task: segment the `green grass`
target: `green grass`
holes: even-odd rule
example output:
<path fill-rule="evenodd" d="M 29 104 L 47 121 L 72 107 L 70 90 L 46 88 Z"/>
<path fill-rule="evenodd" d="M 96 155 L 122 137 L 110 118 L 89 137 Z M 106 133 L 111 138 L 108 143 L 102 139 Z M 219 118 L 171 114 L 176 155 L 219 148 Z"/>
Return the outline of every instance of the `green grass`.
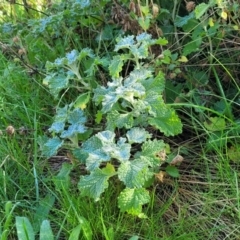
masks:
<path fill-rule="evenodd" d="M 55 235 L 60 239 L 65 239 L 79 222 L 79 216 L 84 217 L 89 223 L 93 232 L 93 239 L 128 239 L 132 236 L 136 235 L 143 239 L 237 239 L 240 233 L 239 224 L 240 217 L 239 200 L 239 163 L 231 163 L 227 156 L 223 154 L 222 149 L 215 149 L 215 156 L 205 154 L 197 155 L 193 152 L 204 153 L 204 144 L 199 142 L 195 151 L 194 146 L 190 145 L 189 155 L 180 167 L 181 178 L 177 180 L 166 178 L 163 183 L 158 183 L 152 190 L 152 203 L 145 209 L 148 219 L 136 219 L 118 211 L 116 197 L 119 191 L 119 186 L 113 184 L 108 192 L 104 194 L 103 199 L 99 202 L 95 203 L 86 198 L 80 197 L 76 187 L 68 190 L 57 189 L 54 184 L 54 176 L 50 173 L 44 174 L 35 159 L 36 153 L 38 161 L 42 161 L 39 150 L 33 147 L 38 135 L 42 134 L 41 123 L 36 119 L 41 119 L 43 114 L 45 120 L 50 118 L 43 109 L 48 105 L 49 97 L 42 99 L 43 92 L 36 91 L 31 99 L 34 88 L 28 77 L 20 71 L 17 75 L 11 74 L 1 85 L 4 90 L 1 113 L 1 127 L 3 131 L 9 123 L 15 127 L 26 126 L 29 130 L 28 135 L 20 136 L 16 132 L 15 136 L 7 136 L 4 131 L 0 139 L 1 169 L 0 173 L 1 185 L 1 209 L 3 209 L 6 202 L 11 200 L 14 204 L 18 204 L 13 213 L 14 216 L 28 216 L 31 222 L 35 221 L 33 217 L 37 210 L 39 202 L 49 193 L 55 197 L 55 202 L 46 217 L 51 221 Z M 11 229 L 11 234 L 14 238 L 15 231 L 13 219 Z M 5 219 L 3 211 L 0 212 L 2 220 L 2 225 Z M 202 130 L 200 125 L 197 130 Z"/>
<path fill-rule="evenodd" d="M 100 201 L 95 203 L 87 198 L 80 197 L 76 185 L 79 176 L 73 176 L 74 182 L 69 189 L 56 188 L 54 182 L 56 178 L 50 172 L 44 173 L 39 162 L 36 166 L 36 176 L 34 172 L 34 154 L 38 153 L 38 161 L 46 161 L 39 156 L 39 151 L 34 152 L 33 147 L 35 134 L 31 132 L 23 137 L 16 135 L 12 137 L 3 135 L 0 139 L 1 143 L 1 169 L 0 173 L 1 187 L 1 210 L 7 201 L 11 201 L 15 204 L 19 203 L 13 212 L 13 216 L 28 216 L 32 223 L 40 203 L 48 193 L 55 198 L 54 204 L 45 217 L 50 220 L 54 233 L 60 239 L 66 239 L 74 227 L 79 224 L 79 217 L 84 217 L 89 223 L 93 233 L 93 239 L 127 239 L 135 235 L 142 239 L 238 239 L 240 231 L 239 225 L 240 221 L 239 185 L 239 163 L 233 163 L 221 152 L 213 154 L 204 154 L 204 144 L 200 142 L 191 143 L 187 145 L 189 153 L 179 168 L 181 175 L 180 179 L 165 178 L 163 183 L 157 183 L 152 190 L 152 203 L 144 209 L 148 219 L 137 219 L 119 211 L 117 207 L 117 196 L 121 188 L 117 182 L 113 183 Z M 17 116 L 23 125 L 27 117 L 23 114 Z M 11 226 L 11 234 L 14 239 L 14 219 Z M 0 213 L 3 225 L 5 219 L 3 210 Z M 18 106 L 19 102 L 12 99 L 12 106 Z M 25 92 L 18 92 L 19 96 L 23 93 L 22 100 L 24 101 Z M 1 118 L 6 119 L 5 111 Z M 32 128 L 36 125 L 33 118 Z M 36 109 L 37 113 L 41 109 Z"/>

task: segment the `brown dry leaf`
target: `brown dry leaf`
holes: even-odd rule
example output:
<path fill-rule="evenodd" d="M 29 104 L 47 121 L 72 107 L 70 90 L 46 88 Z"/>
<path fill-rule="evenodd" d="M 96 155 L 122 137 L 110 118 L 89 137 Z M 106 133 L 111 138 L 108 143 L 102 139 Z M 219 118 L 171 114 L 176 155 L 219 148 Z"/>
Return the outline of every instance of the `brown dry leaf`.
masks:
<path fill-rule="evenodd" d="M 166 150 L 165 149 L 157 153 L 157 157 L 158 157 L 163 161 L 167 160 L 166 159 Z"/>
<path fill-rule="evenodd" d="M 155 179 L 160 182 L 163 183 L 165 175 L 166 175 L 166 173 L 162 171 L 160 171 L 160 172 L 155 174 Z"/>
<path fill-rule="evenodd" d="M 125 9 L 119 4 L 115 1 L 112 7 L 111 14 L 113 22 L 120 25 L 122 27 L 123 31 L 130 31 L 135 34 L 139 34 L 138 33 L 141 29 L 139 25 L 137 20 L 131 18 L 127 10 Z M 129 10 L 135 12 L 137 15 L 139 9 L 138 4 L 136 4 L 132 1 L 131 1 L 129 6 Z"/>
<path fill-rule="evenodd" d="M 181 155 L 177 155 L 177 157 L 176 155 L 170 163 L 170 165 L 176 165 L 181 163 L 184 159 Z"/>

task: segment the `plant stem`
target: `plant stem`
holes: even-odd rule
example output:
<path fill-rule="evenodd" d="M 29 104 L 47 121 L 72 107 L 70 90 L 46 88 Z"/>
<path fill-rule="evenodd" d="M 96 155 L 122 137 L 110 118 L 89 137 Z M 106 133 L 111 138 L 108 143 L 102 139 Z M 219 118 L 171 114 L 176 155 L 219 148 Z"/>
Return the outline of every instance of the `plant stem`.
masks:
<path fill-rule="evenodd" d="M 226 116 L 227 116 L 232 120 L 233 120 L 233 116 L 230 104 L 228 102 L 223 89 L 222 86 L 222 85 L 219 78 L 216 70 L 215 67 L 212 67 L 213 72 L 216 79 L 217 84 L 221 94 L 223 100 L 225 104 L 226 109 L 225 112 Z"/>

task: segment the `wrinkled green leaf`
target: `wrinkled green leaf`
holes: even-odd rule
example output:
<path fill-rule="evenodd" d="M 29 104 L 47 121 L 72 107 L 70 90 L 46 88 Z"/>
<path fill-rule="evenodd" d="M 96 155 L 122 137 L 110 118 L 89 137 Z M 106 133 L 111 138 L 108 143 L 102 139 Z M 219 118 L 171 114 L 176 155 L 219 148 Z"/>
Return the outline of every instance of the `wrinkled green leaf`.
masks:
<path fill-rule="evenodd" d="M 124 62 L 124 58 L 122 58 L 122 55 L 116 55 L 118 56 L 114 56 L 109 66 L 109 71 L 110 75 L 114 78 L 119 78 L 119 75 L 122 70 L 122 69 Z"/>
<path fill-rule="evenodd" d="M 118 198 L 118 205 L 121 211 L 123 212 L 127 212 L 130 214 L 137 216 L 142 216 L 144 217 L 146 215 L 141 215 L 142 211 L 142 205 L 143 205 L 149 202 L 150 200 L 149 192 L 146 189 L 142 188 L 125 188 L 120 194 Z"/>
<path fill-rule="evenodd" d="M 163 140 L 159 140 L 153 139 L 155 140 L 149 140 L 143 143 L 142 147 L 142 151 L 136 154 L 138 156 L 145 159 L 151 167 L 156 167 L 161 165 L 161 160 L 158 156 L 158 154 L 165 150 L 166 146 Z"/>
<path fill-rule="evenodd" d="M 80 109 L 74 109 L 73 111 L 69 113 L 68 120 L 68 121 L 71 125 L 67 128 L 69 129 L 63 131 L 61 135 L 62 138 L 70 138 L 79 133 L 83 133 L 86 131 L 86 127 L 83 125 L 86 121 L 86 118 L 83 111 Z"/>
<path fill-rule="evenodd" d="M 137 127 L 130 129 L 127 133 L 126 135 L 128 139 L 128 142 L 132 144 L 133 143 L 141 143 L 145 142 L 148 138 L 151 138 L 151 134 L 149 134 L 144 128 L 140 128 Z"/>
<path fill-rule="evenodd" d="M 125 161 L 129 159 L 130 157 L 130 153 L 131 145 L 127 143 L 125 143 L 126 139 L 122 138 L 121 137 L 117 143 L 115 143 L 115 133 L 110 131 L 102 131 L 104 132 L 100 132 L 91 138 L 84 142 L 81 149 L 76 153 L 74 154 L 77 154 L 77 158 L 81 160 L 86 162 L 87 169 L 91 171 L 99 167 L 102 162 L 106 162 L 111 160 L 112 159 L 117 159 L 120 161 Z"/>
<path fill-rule="evenodd" d="M 64 129 L 65 125 L 65 121 L 61 122 L 54 122 L 49 129 L 50 132 L 61 133 Z"/>
<path fill-rule="evenodd" d="M 239 144 L 235 144 L 237 145 L 234 145 L 227 149 L 227 157 L 232 161 L 237 162 L 235 163 L 239 162 L 240 156 L 240 146 Z"/>
<path fill-rule="evenodd" d="M 80 61 L 84 58 L 88 56 L 88 57 L 93 58 L 95 57 L 95 55 L 92 49 L 88 48 L 83 48 L 79 54 L 78 59 Z"/>
<path fill-rule="evenodd" d="M 107 144 L 112 143 L 114 142 L 115 134 L 114 132 L 108 131 L 102 131 L 104 132 L 100 132 L 95 135 L 96 137 L 100 139 L 103 144 Z"/>
<path fill-rule="evenodd" d="M 49 129 L 50 133 L 51 132 L 59 133 L 63 131 L 65 126 L 65 122 L 67 121 L 68 115 L 68 105 L 66 105 L 66 106 L 62 108 L 58 108 L 54 119 L 54 123 L 52 125 Z"/>
<path fill-rule="evenodd" d="M 182 124 L 174 109 L 171 108 L 166 105 L 163 100 L 161 95 L 156 94 L 155 92 L 149 91 L 147 93 L 146 101 L 150 104 L 151 108 L 149 112 L 152 116 L 148 118 L 148 123 L 154 126 L 162 132 L 167 136 L 173 136 L 182 132 Z"/>
<path fill-rule="evenodd" d="M 68 122 L 71 124 L 82 124 L 86 123 L 86 118 L 84 112 L 80 109 L 74 109 L 69 115 Z"/>
<path fill-rule="evenodd" d="M 64 130 L 60 136 L 62 138 L 70 138 L 74 136 L 79 133 L 84 133 L 86 131 L 85 126 L 77 124 L 72 124 L 74 125 L 70 125 L 67 130 Z"/>
<path fill-rule="evenodd" d="M 92 171 L 90 175 L 81 177 L 79 182 L 78 185 L 79 188 L 82 196 L 88 196 L 94 198 L 96 202 L 97 201 L 100 199 L 100 195 L 104 192 L 107 187 L 108 189 L 108 179 L 115 174 L 115 170 L 113 166 L 110 164 L 108 164 L 105 168 L 101 169 L 97 168 Z"/>
<path fill-rule="evenodd" d="M 97 150 L 102 148 L 103 145 L 100 139 L 95 136 L 92 136 L 92 137 L 87 140 L 88 141 L 83 142 L 81 149 L 85 151 L 87 153 L 91 153 Z"/>
<path fill-rule="evenodd" d="M 102 101 L 103 109 L 102 107 L 102 112 L 105 113 L 111 111 L 114 106 L 118 101 L 120 99 L 125 99 L 127 102 L 121 104 L 130 104 L 135 105 L 139 98 L 143 97 L 145 94 L 145 89 L 141 82 L 147 78 L 152 76 L 152 75 L 151 71 L 144 69 L 137 69 L 133 71 L 132 71 L 129 76 L 123 82 L 123 78 L 119 78 L 115 79 L 111 82 L 108 83 L 108 87 L 106 88 L 102 87 L 98 87 L 94 92 L 95 93 L 94 98 L 94 100 L 98 102 Z"/>
<path fill-rule="evenodd" d="M 149 45 L 145 43 L 143 43 L 139 46 L 135 46 L 137 45 L 130 46 L 130 50 L 132 54 L 133 54 L 135 58 L 142 59 L 147 58 L 147 57 L 149 53 L 148 51 Z"/>
<path fill-rule="evenodd" d="M 200 4 L 198 4 L 195 9 L 194 11 L 196 19 L 202 18 L 201 17 L 202 15 L 206 13 L 208 9 L 211 5 L 210 4 L 202 3 Z"/>
<path fill-rule="evenodd" d="M 98 102 L 98 103 L 102 102 L 102 107 L 103 105 L 102 112 L 105 113 L 106 113 L 110 111 L 121 96 L 120 94 L 116 92 L 117 87 L 121 88 L 121 81 L 124 79 L 120 78 L 119 79 L 115 79 L 115 81 L 111 83 L 108 83 L 109 87 L 108 88 L 102 87 L 98 87 L 98 88 L 94 90 L 94 101 Z M 118 92 L 122 90 L 120 89 L 120 90 Z"/>
<path fill-rule="evenodd" d="M 135 41 L 134 40 L 134 36 L 132 35 L 127 37 L 121 38 L 122 37 L 118 38 L 117 39 L 117 45 L 116 43 L 114 51 L 117 51 L 121 49 L 128 48 L 132 45 L 134 45 Z"/>
<path fill-rule="evenodd" d="M 142 42 L 151 44 L 152 43 L 156 41 L 154 40 L 152 40 L 152 36 L 149 34 L 145 32 L 142 33 L 136 36 L 136 38 L 137 42 L 141 43 Z"/>
<path fill-rule="evenodd" d="M 70 52 L 66 54 L 67 63 L 66 64 L 70 65 L 75 63 L 77 60 L 79 53 L 78 51 L 74 49 L 75 50 L 73 50 Z"/>
<path fill-rule="evenodd" d="M 62 133 L 61 136 L 63 138 L 70 138 L 74 136 L 79 133 L 83 133 L 86 131 L 86 127 L 83 125 L 86 121 L 86 118 L 83 111 L 80 109 L 75 109 L 72 111 L 68 110 L 70 109 L 72 105 L 67 105 L 63 108 L 59 108 L 56 115 L 55 120 L 51 127 L 50 127 L 49 131 L 57 133 Z M 66 126 L 66 122 L 70 123 L 70 125 L 65 131 Z"/>
<path fill-rule="evenodd" d="M 147 114 L 151 109 L 151 107 L 147 101 L 144 101 L 140 99 L 139 100 L 134 102 L 133 105 L 133 109 L 132 114 L 134 117 L 134 125 L 137 126 L 137 125 L 146 126 L 147 122 Z"/>
<path fill-rule="evenodd" d="M 161 114 L 161 112 L 158 112 L 156 116 L 156 117 L 149 118 L 149 123 L 154 126 L 158 129 L 166 135 L 164 136 L 173 136 L 181 133 L 182 131 L 182 125 L 181 121 L 175 111 L 176 110 L 170 109 L 172 108 L 167 108 L 164 114 Z"/>
<path fill-rule="evenodd" d="M 115 144 L 107 145 L 103 146 L 103 151 L 107 153 L 112 157 L 110 158 L 116 159 L 122 162 L 122 161 L 126 161 L 129 160 L 130 156 L 131 145 L 127 143 L 121 142 L 120 140 L 120 144 L 118 141 L 117 145 Z"/>
<path fill-rule="evenodd" d="M 132 86 L 136 83 L 138 82 L 142 84 L 143 84 L 144 81 L 151 77 L 152 77 L 152 71 L 149 70 L 145 68 L 141 68 L 139 69 L 134 69 L 124 81 L 124 86 Z"/>
<path fill-rule="evenodd" d="M 55 138 L 50 139 L 43 145 L 42 154 L 47 157 L 51 157 L 55 155 L 60 147 L 61 147 L 63 143 L 64 142 L 57 137 L 53 137 Z"/>
<path fill-rule="evenodd" d="M 68 85 L 69 81 L 69 77 L 65 74 L 60 74 L 54 73 L 49 75 L 48 75 L 44 78 L 43 83 L 43 84 L 48 86 L 52 95 L 56 98 L 61 90 L 66 88 Z"/>
<path fill-rule="evenodd" d="M 118 170 L 118 176 L 121 181 L 129 188 L 135 188 L 133 187 L 139 188 L 143 187 L 146 182 L 153 176 L 153 173 L 150 172 L 148 168 L 148 162 L 147 162 L 142 159 L 136 159 L 132 161 L 128 161 L 121 163 L 121 164 Z"/>
<path fill-rule="evenodd" d="M 105 96 L 108 92 L 108 89 L 102 86 L 98 86 L 97 88 L 92 91 L 94 92 L 93 101 L 97 104 L 95 105 L 99 105 L 103 100 Z"/>
<path fill-rule="evenodd" d="M 87 158 L 86 160 L 86 164 L 87 168 L 89 171 L 93 171 L 95 169 L 99 167 L 102 162 L 106 162 L 111 160 L 111 158 L 110 154 L 102 149 L 98 149 L 93 152 L 89 153 Z"/>
<path fill-rule="evenodd" d="M 141 82 L 144 87 L 145 87 L 145 91 L 147 92 L 148 91 L 153 91 L 159 94 L 161 94 L 165 89 L 165 78 L 163 72 L 159 71 L 159 72 L 155 78 L 149 78 L 142 81 Z"/>
<path fill-rule="evenodd" d="M 55 119 L 54 118 L 55 122 L 59 122 L 57 121 L 61 122 L 63 121 L 63 122 L 67 120 L 69 108 L 69 105 L 66 105 L 62 108 L 58 108 L 56 112 Z"/>
<path fill-rule="evenodd" d="M 151 157 L 157 155 L 157 153 L 158 153 L 164 150 L 166 146 L 164 142 L 162 141 L 164 140 L 159 140 L 153 139 L 155 140 L 149 140 L 143 143 L 142 148 L 141 155 L 143 156 L 147 156 Z"/>
<path fill-rule="evenodd" d="M 107 114 L 107 130 L 114 131 L 116 127 L 117 128 L 123 128 L 130 129 L 133 125 L 133 117 L 131 113 L 120 114 L 120 113 L 116 111 L 112 111 Z"/>
<path fill-rule="evenodd" d="M 55 64 L 49 61 L 47 61 L 45 66 L 47 71 L 50 71 L 55 69 L 56 68 Z"/>

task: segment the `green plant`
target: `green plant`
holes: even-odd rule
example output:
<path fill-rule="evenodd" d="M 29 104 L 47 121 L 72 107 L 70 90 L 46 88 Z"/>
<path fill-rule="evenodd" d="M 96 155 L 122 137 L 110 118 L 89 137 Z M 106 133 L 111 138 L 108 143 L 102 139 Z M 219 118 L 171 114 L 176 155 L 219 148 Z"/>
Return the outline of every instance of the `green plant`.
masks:
<path fill-rule="evenodd" d="M 25 240 L 34 240 L 35 238 L 35 234 L 32 226 L 28 218 L 24 217 L 18 217 L 20 216 L 16 217 L 16 223 L 17 233 L 18 239 Z M 54 238 L 50 224 L 48 220 L 44 220 L 41 224 L 40 231 L 40 240 L 48 239 L 49 240 L 53 240 Z"/>
<path fill-rule="evenodd" d="M 164 50 L 164 58 L 159 58 L 156 62 L 156 66 L 164 64 L 166 71 L 166 79 L 168 80 L 166 86 L 166 102 L 193 109 L 187 116 L 193 120 L 196 119 L 193 125 L 199 126 L 200 132 L 196 131 L 198 136 L 207 132 L 207 150 L 222 149 L 228 144 L 234 145 L 233 140 L 237 134 L 237 125 L 239 121 L 238 107 L 239 103 L 239 87 L 238 76 L 233 77 L 232 72 L 238 61 L 231 53 L 227 58 L 225 50 L 232 51 L 227 48 L 223 50 L 222 45 L 227 46 L 232 37 L 238 35 L 236 31 L 239 27 L 237 11 L 239 4 L 234 2 L 220 1 L 211 0 L 207 2 L 206 1 L 194 6 L 191 10 L 186 7 L 186 11 L 175 11 L 174 16 L 168 16 L 173 20 L 176 34 L 174 40 L 168 37 L 172 44 L 171 52 L 169 49 Z M 180 7 L 180 1 L 174 1 L 175 10 Z M 218 122 L 224 122 L 225 126 L 220 126 Z M 188 4 L 193 4 L 193 1 L 184 1 Z M 177 33 L 176 32 L 181 32 L 181 39 Z M 215 129 L 210 127 L 216 124 Z M 163 27 L 163 32 L 167 32 Z"/>
<path fill-rule="evenodd" d="M 24 217 L 18 217 L 20 216 L 16 217 L 16 221 L 17 235 L 19 240 L 34 240 L 36 235 L 34 232 L 33 227 L 28 218 Z M 43 220 L 41 223 L 39 235 L 39 239 L 42 240 L 53 240 L 54 236 L 51 228 L 50 223 L 48 220 Z M 72 240 L 79 239 L 80 232 L 82 231 L 82 228 L 87 227 L 84 225 L 88 224 L 86 220 L 83 218 L 81 218 L 79 223 L 71 232 L 70 237 L 69 235 L 69 240 Z M 91 240 L 92 238 L 90 234 L 86 235 L 85 234 L 86 239 Z M 1 238 L 3 240 L 7 238 Z"/>
<path fill-rule="evenodd" d="M 90 137 L 89 134 L 83 136 L 87 130 L 85 125 L 87 121 L 85 112 L 72 103 L 62 108 L 58 108 L 54 123 L 49 129 L 55 136 L 47 141 L 43 146 L 43 154 L 48 157 L 53 156 L 64 143 L 69 146 L 66 140 L 71 139 L 70 149 L 72 148 L 75 157 L 85 164 L 90 175 L 82 176 L 78 185 L 82 195 L 92 197 L 97 201 L 108 186 L 108 180 L 116 176 L 124 183 L 125 189 L 119 194 L 119 206 L 121 210 L 143 218 L 142 206 L 150 201 L 150 197 L 146 188 L 153 182 L 154 176 L 165 159 L 158 156 L 167 151 L 163 141 L 155 138 L 149 131 L 151 126 L 159 130 L 166 136 L 172 136 L 181 132 L 182 125 L 174 110 L 164 103 L 162 95 L 165 83 L 163 74 L 160 70 L 155 77 L 152 68 L 146 64 L 150 61 L 149 48 L 153 45 L 165 45 L 167 41 L 161 38 L 154 40 L 147 32 L 136 36 L 118 37 L 114 52 L 123 51 L 119 55 L 113 56 L 108 68 L 112 80 L 108 82 L 106 87 L 99 85 L 94 89 L 89 88 L 89 84 L 79 75 L 80 68 L 78 62 L 84 56 L 94 57 L 90 49 L 84 49 L 79 53 L 75 50 L 66 55 L 66 58 L 58 59 L 53 63 L 47 63 L 47 69 L 52 71 L 57 66 L 58 73 L 54 72 L 45 78 L 44 83 L 48 85 L 56 97 L 61 90 L 69 87 L 68 77 L 59 77 L 59 72 L 63 73 L 63 69 L 70 70 L 66 73 L 71 76 L 77 76 L 75 84 L 79 81 L 83 87 L 79 87 L 73 84 L 72 87 L 78 88 L 82 91 L 87 90 L 87 94 L 93 94 L 91 105 L 102 106 L 97 112 L 87 113 L 96 115 L 96 125 L 106 121 L 106 130 L 100 131 L 92 126 L 92 131 L 97 133 Z M 133 68 L 124 79 L 121 75 L 125 63 L 131 63 Z M 98 63 L 103 63 L 102 59 L 95 58 L 87 72 L 93 74 Z M 78 146 L 79 139 L 84 140 L 80 148 Z M 121 134 L 114 133 L 118 129 L 123 129 Z M 83 103 L 88 103 L 89 99 Z"/>
<path fill-rule="evenodd" d="M 5 203 L 5 208 L 4 217 L 2 221 L 0 223 L 0 239 L 3 240 L 7 240 L 10 233 L 11 223 L 12 225 L 13 212 L 16 207 L 18 204 L 17 202 L 14 206 L 11 201 L 9 201 Z"/>
<path fill-rule="evenodd" d="M 53 96 L 57 98 L 59 92 L 64 89 L 72 87 L 76 89 L 81 92 L 86 92 L 86 90 L 90 90 L 94 85 L 94 81 L 91 79 L 93 78 L 98 65 L 102 65 L 106 64 L 103 59 L 101 59 L 94 54 L 92 50 L 88 48 L 85 48 L 80 51 L 80 53 L 76 50 L 72 50 L 71 52 L 66 54 L 66 57 L 56 59 L 54 63 L 47 62 L 46 66 L 47 72 L 47 77 L 44 79 L 43 84 L 48 86 Z M 72 80 L 74 84 L 70 84 L 70 80 Z M 83 69 L 89 69 L 84 71 Z"/>
<path fill-rule="evenodd" d="M 50 1 L 52 5 L 45 5 L 46 1 L 28 1 L 26 6 L 20 1 L 6 1 L 0 7 L 0 63 L 0 96 L 0 167 L 0 217 L 3 236 L 9 239 L 17 239 L 16 223 L 11 219 L 21 215 L 19 229 L 25 229 L 25 236 L 31 236 L 30 223 L 35 237 L 39 238 L 42 222 L 50 225 L 55 239 L 130 239 L 184 239 L 220 239 L 225 238 L 238 239 L 239 231 L 239 127 L 239 3 L 235 1 L 212 0 L 184 1 L 179 0 L 131 1 L 88 0 Z M 177 107 L 179 117 L 183 124 L 183 134 L 174 137 L 177 131 L 168 124 L 168 116 L 163 119 L 158 108 L 160 104 L 165 113 Z M 143 196 L 132 210 L 127 201 L 122 204 L 125 194 Z M 145 31 L 155 39 L 163 35 L 168 41 L 161 39 L 158 44 L 145 36 L 141 43 L 138 34 Z M 124 211 L 143 217 L 148 218 L 136 219 Z M 122 39 L 131 44 L 121 46 Z M 43 155 L 39 154 L 38 139 Z M 173 177 L 180 177 L 175 179 L 165 175 L 164 171 Z M 120 38 L 124 32 L 129 38 Z M 154 143 L 160 148 L 154 152 Z M 91 201 L 88 196 L 92 197 L 99 201 Z M 175 153 L 184 154 L 182 159 Z M 140 204 L 149 201 L 146 207 Z M 174 163 L 182 161 L 176 168 Z M 153 149 L 149 152 L 147 143 Z M 44 86 L 39 82 L 44 78 Z M 118 42 L 114 51 L 116 37 Z"/>

